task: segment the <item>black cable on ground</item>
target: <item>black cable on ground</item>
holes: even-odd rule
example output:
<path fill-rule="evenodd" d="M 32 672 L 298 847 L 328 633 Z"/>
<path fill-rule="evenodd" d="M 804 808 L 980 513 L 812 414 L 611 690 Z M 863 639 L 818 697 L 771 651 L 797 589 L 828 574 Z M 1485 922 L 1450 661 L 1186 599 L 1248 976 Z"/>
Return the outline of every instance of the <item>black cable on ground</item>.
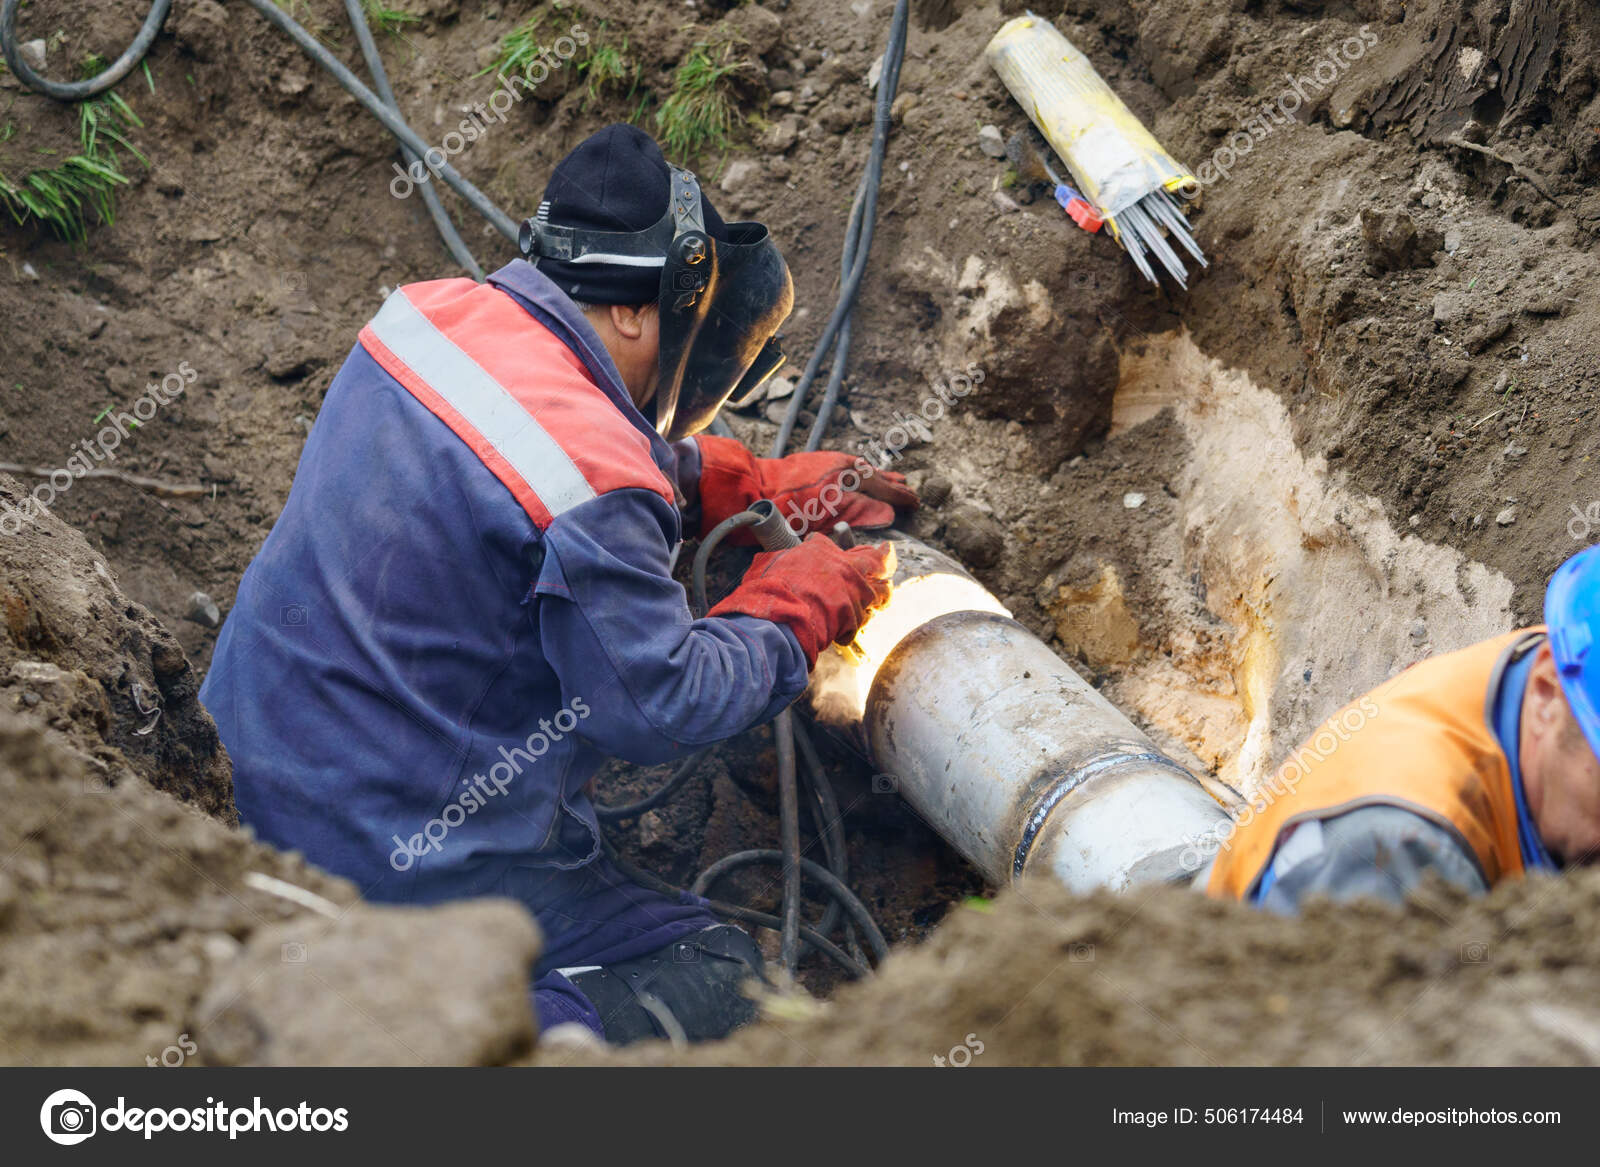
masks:
<path fill-rule="evenodd" d="M 403 144 L 419 156 L 427 155 L 429 147 L 405 122 L 364 85 L 347 67 L 324 48 L 308 31 L 275 5 L 272 0 L 245 0 L 266 20 L 291 37 L 302 50 L 325 69 Z M 435 172 L 454 189 L 507 239 L 514 244 L 519 240 L 519 227 L 482 192 L 447 162 L 440 161 Z"/>
<path fill-rule="evenodd" d="M 799 929 L 802 898 L 799 831 L 799 814 L 795 743 L 792 724 L 793 714 L 787 708 L 774 720 L 774 735 L 777 755 L 783 890 L 782 899 L 782 927 L 780 937 L 780 960 L 786 972 L 793 976 L 799 959 Z"/>
<path fill-rule="evenodd" d="M 619 806 L 605 806 L 598 803 L 593 804 L 597 817 L 601 822 L 617 822 L 637 817 L 665 803 L 696 774 L 701 764 L 712 751 L 710 746 L 685 758 L 663 786 L 647 797 L 631 804 Z"/>
<path fill-rule="evenodd" d="M 796 388 L 774 443 L 772 457 L 784 455 L 804 400 L 825 356 L 852 312 L 863 279 L 875 227 L 877 199 L 881 183 L 892 109 L 908 35 L 909 0 L 897 0 L 879 79 L 872 142 L 867 169 L 860 185 L 860 215 L 852 214 L 852 226 L 856 234 L 855 245 L 837 303 Z M 812 432 L 818 436 L 826 428 L 827 416 L 820 411 Z M 842 357 L 836 363 L 842 380 Z"/>
<path fill-rule="evenodd" d="M 11 72 L 28 88 L 59 101 L 77 102 L 92 98 L 112 88 L 127 76 L 145 56 L 162 28 L 173 0 L 156 0 L 134 40 L 108 68 L 93 78 L 76 82 L 57 82 L 44 77 L 22 59 L 16 36 L 15 22 L 22 0 L 4 0 L 0 5 L 0 49 Z"/>
<path fill-rule="evenodd" d="M 822 843 L 827 866 L 842 883 L 849 884 L 848 850 L 843 829 L 843 815 L 833 788 L 802 717 L 795 717 L 792 727 L 810 790 L 818 805 L 811 808 L 818 837 Z M 831 936 L 843 909 L 831 897 L 816 928 L 822 935 Z M 866 958 L 859 945 L 854 924 L 846 919 L 844 924 L 846 948 L 857 962 L 866 963 Z"/>
<path fill-rule="evenodd" d="M 799 858 L 799 867 L 838 901 L 861 929 L 876 959 L 881 960 L 888 956 L 888 944 L 865 905 L 826 868 L 808 859 Z M 770 863 L 785 864 L 783 851 L 767 849 L 753 849 L 739 852 L 721 859 L 701 873 L 690 889 L 693 894 L 702 895 L 719 880 L 732 872 L 747 866 Z"/>
<path fill-rule="evenodd" d="M 402 113 L 390 83 L 378 47 L 367 22 L 362 0 L 345 0 L 345 6 L 378 96 L 397 116 Z M 446 247 L 457 262 L 478 282 L 484 281 L 484 272 L 462 239 L 431 182 L 420 183 L 421 194 L 427 209 Z M 401 151 L 408 169 L 422 159 L 402 144 Z"/>
<path fill-rule="evenodd" d="M 681 893 L 681 889 L 627 860 L 608 839 L 602 836 L 602 846 L 608 858 L 627 878 L 658 893 L 675 897 Z M 871 970 L 862 962 L 858 962 L 818 932 L 802 923 L 799 934 L 805 941 L 837 963 L 854 978 L 863 979 L 871 976 Z M 779 917 L 736 905 L 708 899 L 710 910 L 723 918 L 752 924 L 774 930 L 781 930 L 782 923 Z"/>

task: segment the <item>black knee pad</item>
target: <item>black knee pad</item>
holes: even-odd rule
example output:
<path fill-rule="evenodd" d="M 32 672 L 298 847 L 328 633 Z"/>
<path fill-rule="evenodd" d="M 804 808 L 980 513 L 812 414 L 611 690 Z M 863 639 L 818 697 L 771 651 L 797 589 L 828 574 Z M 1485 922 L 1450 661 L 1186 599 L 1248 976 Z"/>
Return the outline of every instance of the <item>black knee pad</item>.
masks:
<path fill-rule="evenodd" d="M 640 1040 L 681 1036 L 692 1042 L 719 1039 L 755 1018 L 758 1009 L 742 989 L 748 979 L 765 980 L 763 957 L 754 939 L 733 925 L 715 925 L 642 957 L 567 975 L 574 985 L 596 1006 L 609 1044 L 624 1045 Z"/>

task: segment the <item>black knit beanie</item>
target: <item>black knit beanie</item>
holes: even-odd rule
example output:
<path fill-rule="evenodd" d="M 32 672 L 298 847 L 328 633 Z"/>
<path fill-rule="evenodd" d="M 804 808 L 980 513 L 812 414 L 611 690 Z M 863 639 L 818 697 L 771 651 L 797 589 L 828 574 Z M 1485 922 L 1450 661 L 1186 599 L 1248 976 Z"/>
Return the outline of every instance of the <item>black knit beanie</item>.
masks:
<path fill-rule="evenodd" d="M 550 204 L 549 220 L 553 225 L 630 233 L 654 227 L 667 210 L 670 187 L 669 167 L 658 144 L 647 134 L 633 125 L 612 124 L 585 139 L 554 168 L 543 198 Z M 604 264 L 580 264 L 541 257 L 535 264 L 573 299 L 590 303 L 640 305 L 658 301 L 662 268 Z M 717 241 L 729 238 L 724 222 L 703 192 L 704 217 L 708 233 Z"/>

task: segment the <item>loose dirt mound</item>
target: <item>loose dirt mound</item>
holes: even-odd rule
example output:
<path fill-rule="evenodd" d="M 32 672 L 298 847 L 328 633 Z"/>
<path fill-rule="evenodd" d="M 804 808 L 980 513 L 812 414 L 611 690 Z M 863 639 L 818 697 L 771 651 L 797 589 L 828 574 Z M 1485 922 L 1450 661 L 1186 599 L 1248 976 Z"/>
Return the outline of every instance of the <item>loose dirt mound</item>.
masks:
<path fill-rule="evenodd" d="M 603 1057 L 541 1050 L 538 1064 L 603 1063 L 721 1065 L 1168 1065 L 1591 1064 L 1600 1059 L 1600 1012 L 1591 1005 L 1600 983 L 1600 937 L 1580 923 L 1600 913 L 1600 877 L 1589 876 L 1503 888 L 1484 901 L 1463 902 L 1441 888 L 1423 892 L 1403 913 L 1376 907 L 1314 907 L 1301 920 L 1285 921 L 1171 888 L 1139 897 L 1072 898 L 1053 885 L 1036 884 L 1005 893 L 989 907 L 956 911 L 925 945 L 894 955 L 877 981 L 842 989 L 828 1005 L 803 1008 L 779 1001 L 760 1024 L 720 1045 L 685 1052 L 659 1047 Z"/>
<path fill-rule="evenodd" d="M 0 474 L 0 512 L 14 529 L 0 535 L 0 604 L 6 636 L 0 639 L 0 704 L 24 710 L 37 710 L 79 750 L 89 756 L 101 783 L 116 784 L 129 772 L 229 823 L 236 823 L 229 764 L 211 717 L 198 701 L 199 678 L 173 635 L 145 607 L 129 599 L 117 585 L 102 555 L 91 549 L 82 535 L 47 510 L 35 510 L 18 481 Z"/>

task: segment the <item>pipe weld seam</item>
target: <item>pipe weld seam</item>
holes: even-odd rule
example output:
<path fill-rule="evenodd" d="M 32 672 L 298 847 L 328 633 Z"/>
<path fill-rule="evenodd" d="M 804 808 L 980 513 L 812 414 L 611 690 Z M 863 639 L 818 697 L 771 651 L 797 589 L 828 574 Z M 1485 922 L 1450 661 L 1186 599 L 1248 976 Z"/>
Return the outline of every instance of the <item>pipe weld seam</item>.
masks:
<path fill-rule="evenodd" d="M 1164 755 L 1154 751 L 1118 752 L 1099 756 L 1066 773 L 1038 803 L 1026 822 L 1014 853 L 1013 880 L 1020 879 L 1033 845 L 1054 808 L 1076 789 L 1091 779 L 1130 763 L 1152 765 L 1167 769 L 1191 782 L 1196 781 L 1189 771 Z"/>

